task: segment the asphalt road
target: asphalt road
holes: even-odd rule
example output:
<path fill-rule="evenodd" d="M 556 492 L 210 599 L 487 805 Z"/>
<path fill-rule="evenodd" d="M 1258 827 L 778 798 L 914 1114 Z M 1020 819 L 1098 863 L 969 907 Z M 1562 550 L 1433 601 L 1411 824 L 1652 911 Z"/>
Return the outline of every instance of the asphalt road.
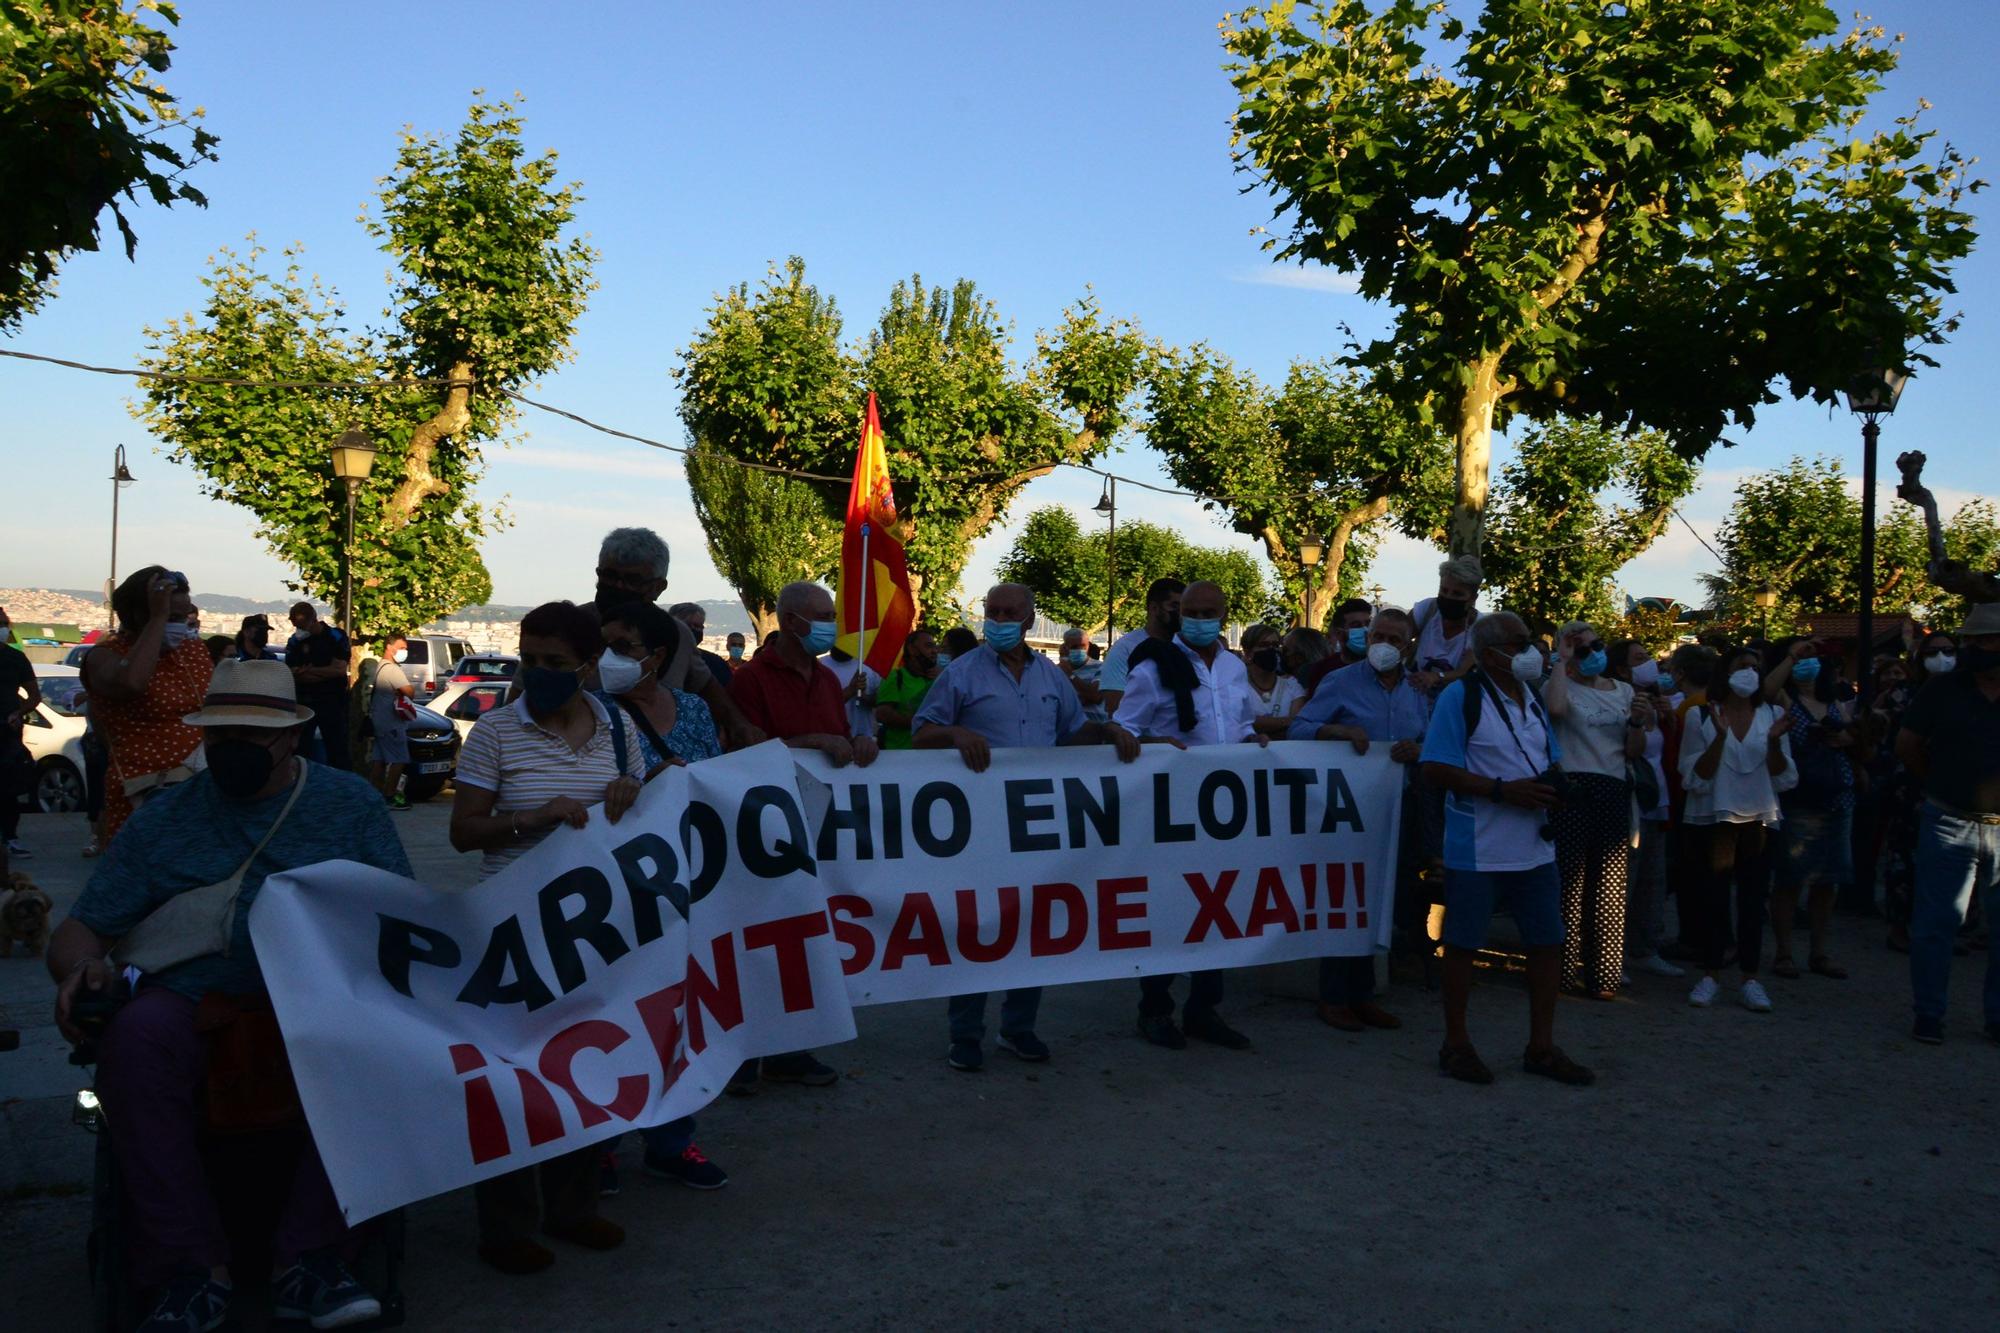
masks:
<path fill-rule="evenodd" d="M 1928 1049 L 1909 1041 L 1904 958 L 1882 950 L 1879 925 L 1845 920 L 1834 943 L 1853 980 L 1770 981 L 1776 1012 L 1688 1008 L 1685 984 L 1644 976 L 1620 1003 L 1564 1002 L 1557 1037 L 1600 1081 L 1579 1091 L 1523 1076 L 1513 1055 L 1525 1037 L 1526 995 L 1513 977 L 1489 973 L 1474 993 L 1474 1035 L 1501 1080 L 1484 1090 L 1443 1080 L 1434 1066 L 1441 1030 L 1435 995 L 1399 979 L 1384 1001 L 1409 1021 L 1403 1032 L 1349 1036 L 1326 1029 L 1291 991 L 1299 974 L 1236 976 L 1225 1012 L 1257 1042 L 1253 1053 L 1155 1050 L 1133 1036 L 1134 988 L 1115 982 L 1051 990 L 1040 1027 L 1056 1058 L 1035 1068 L 996 1054 L 976 1076 L 948 1070 L 941 1003 L 860 1010 L 860 1040 L 821 1054 L 846 1076 L 829 1090 L 778 1088 L 716 1104 L 702 1118 L 697 1140 L 734 1178 L 713 1195 L 644 1177 L 627 1142 L 624 1193 L 603 1208 L 630 1231 L 626 1247 L 606 1255 L 565 1248 L 546 1274 L 505 1279 L 476 1262 L 470 1195 L 450 1194 L 410 1209 L 409 1327 L 421 1329 L 636 1329 L 786 1324 L 814 1328 L 1337 1325 L 1343 1327 L 1990 1328 L 2000 1292 L 2000 1047 L 1978 1034 L 1978 956 L 1960 962 L 1947 1045 Z M 0 959 L 0 1022 L 23 1028 L 23 1048 L 0 1061 L 0 1328 L 38 1331 L 82 1326 L 91 1137 L 67 1123 L 77 1073 L 64 1063 L 39 962 Z M 23 864 L 65 906 L 88 874 L 77 817 L 29 816 L 22 831 L 38 855 Z M 399 817 L 420 875 L 464 883 L 473 866 L 445 846 L 443 806 Z"/>

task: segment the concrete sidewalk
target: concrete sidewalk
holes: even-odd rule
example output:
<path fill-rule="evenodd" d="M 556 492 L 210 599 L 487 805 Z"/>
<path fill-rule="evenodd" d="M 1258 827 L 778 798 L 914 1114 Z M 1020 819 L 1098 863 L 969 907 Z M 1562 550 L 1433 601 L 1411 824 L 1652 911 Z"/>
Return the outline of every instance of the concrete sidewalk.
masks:
<path fill-rule="evenodd" d="M 1842 921 L 1834 948 L 1853 980 L 1769 981 L 1777 1012 L 1688 1008 L 1685 983 L 1644 977 L 1620 1003 L 1565 1002 L 1558 1014 L 1558 1040 L 1600 1075 L 1596 1088 L 1572 1091 L 1519 1073 L 1526 994 L 1497 975 L 1474 992 L 1474 1033 L 1501 1081 L 1480 1090 L 1438 1076 L 1436 996 L 1398 984 L 1384 1002 L 1409 1021 L 1404 1031 L 1350 1036 L 1325 1029 L 1302 1002 L 1264 997 L 1238 977 L 1224 1012 L 1257 1042 L 1253 1053 L 1155 1050 L 1133 1036 L 1135 987 L 1115 982 L 1050 990 L 1040 1028 L 1056 1059 L 1037 1068 L 996 1053 L 980 1075 L 947 1070 L 941 1003 L 862 1009 L 858 1042 L 820 1053 L 846 1076 L 830 1090 L 775 1088 L 708 1108 L 696 1141 L 733 1174 L 727 1190 L 701 1195 L 642 1175 L 635 1141 L 624 1145 L 625 1193 L 603 1209 L 631 1232 L 626 1248 L 604 1256 L 562 1247 L 556 1268 L 529 1279 L 503 1279 L 476 1262 L 470 1196 L 436 1198 L 410 1209 L 409 1326 L 420 1329 L 540 1330 L 789 1325 L 808 1328 L 1338 1325 L 1346 1327 L 1986 1327 L 2000 1295 L 2000 1048 L 1978 1034 L 1979 955 L 1959 961 L 1949 1043 L 1935 1050 L 1910 1042 L 1904 958 L 1882 950 L 1879 926 Z M 90 1137 L 67 1122 L 76 1079 L 49 1018 L 50 987 L 39 961 L 0 961 L 0 1006 L 25 1035 L 23 1051 L 0 1057 L 0 1181 L 11 1193 L 0 1224 L 0 1328 L 36 1331 L 82 1326 Z M 88 874 L 75 817 L 30 816 L 22 833 L 38 854 L 23 864 L 65 906 Z M 398 817 L 419 872 L 438 882 L 469 882 L 473 861 L 447 849 L 442 803 Z"/>

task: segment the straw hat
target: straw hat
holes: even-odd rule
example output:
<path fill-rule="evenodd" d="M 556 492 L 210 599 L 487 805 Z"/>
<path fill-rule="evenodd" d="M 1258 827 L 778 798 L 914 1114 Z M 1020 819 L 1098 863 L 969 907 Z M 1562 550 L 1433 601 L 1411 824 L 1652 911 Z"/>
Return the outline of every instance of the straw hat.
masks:
<path fill-rule="evenodd" d="M 1965 622 L 1958 637 L 1969 637 L 2000 634 L 2000 602 L 1981 602 L 1972 605 Z"/>
<path fill-rule="evenodd" d="M 312 719 L 314 711 L 297 703 L 295 683 L 290 669 L 280 661 L 225 659 L 216 665 L 201 710 L 183 717 L 184 724 L 197 727 L 222 726 L 291 727 Z"/>

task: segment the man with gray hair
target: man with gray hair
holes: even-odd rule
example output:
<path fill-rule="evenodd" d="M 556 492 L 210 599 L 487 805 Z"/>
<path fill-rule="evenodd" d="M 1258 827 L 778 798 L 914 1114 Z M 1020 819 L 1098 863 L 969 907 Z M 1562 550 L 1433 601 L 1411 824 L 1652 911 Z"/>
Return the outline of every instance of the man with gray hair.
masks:
<path fill-rule="evenodd" d="M 1126 763 L 1139 756 L 1139 741 L 1120 725 L 1087 721 L 1077 694 L 1057 667 L 1025 644 L 1025 632 L 1034 619 L 1033 591 L 1020 584 L 1002 583 L 990 589 L 985 600 L 984 645 L 954 659 L 930 687 L 913 720 L 914 749 L 956 748 L 968 768 L 977 773 L 989 767 L 992 749 L 1110 743 Z M 986 993 L 954 996 L 948 1004 L 949 1038 L 947 1064 L 964 1073 L 982 1069 Z M 1049 1060 L 1050 1050 L 1033 1032 L 1042 988 L 1030 987 L 1008 991 L 1001 1008 L 999 1046 L 1025 1062 Z"/>
<path fill-rule="evenodd" d="M 1445 894 L 1443 998 L 1446 1033 L 1439 1057 L 1442 1071 L 1460 1081 L 1485 1085 L 1495 1078 L 1469 1042 L 1466 1019 L 1474 958 L 1485 945 L 1492 914 L 1502 904 L 1510 906 L 1526 950 L 1531 1032 L 1522 1060 L 1524 1071 L 1577 1087 L 1593 1082 L 1593 1075 L 1554 1046 L 1552 1032 L 1560 979 L 1563 926 L 1561 891 L 1547 813 L 1560 802 L 1560 747 L 1534 688 L 1546 672 L 1545 660 L 1519 617 L 1500 611 L 1481 617 L 1469 630 L 1468 670 L 1443 690 L 1434 707 L 1421 756 L 1424 779 L 1446 792 L 1444 838 Z"/>
<path fill-rule="evenodd" d="M 1439 590 L 1436 596 L 1419 601 L 1411 610 L 1417 636 L 1414 658 L 1415 685 L 1434 698 L 1442 688 L 1470 671 L 1474 658 L 1467 650 L 1470 640 L 1466 631 L 1479 617 L 1474 605 L 1484 574 L 1475 555 L 1459 555 L 1442 562 L 1439 568 Z"/>
<path fill-rule="evenodd" d="M 688 631 L 692 638 L 696 660 L 726 689 L 730 681 L 732 667 L 722 657 L 700 646 L 705 637 L 706 613 L 704 606 L 694 602 L 679 602 L 668 608 L 668 613 Z"/>
<path fill-rule="evenodd" d="M 640 527 L 617 528 L 607 534 L 600 545 L 593 602 L 600 617 L 608 617 L 623 606 L 634 603 L 653 604 L 666 588 L 670 554 L 666 544 L 653 530 Z M 765 733 L 743 716 L 732 700 L 730 692 L 696 656 L 697 641 L 694 635 L 683 635 L 660 673 L 660 684 L 671 689 L 683 689 L 699 695 L 708 705 L 725 743 L 734 750 L 764 741 Z"/>
<path fill-rule="evenodd" d="M 1058 665 L 1076 692 L 1083 707 L 1086 720 L 1101 723 L 1110 720 L 1103 703 L 1100 685 L 1101 664 L 1089 660 L 1089 636 L 1083 629 L 1072 627 L 1065 630 L 1062 639 L 1062 650 Z"/>

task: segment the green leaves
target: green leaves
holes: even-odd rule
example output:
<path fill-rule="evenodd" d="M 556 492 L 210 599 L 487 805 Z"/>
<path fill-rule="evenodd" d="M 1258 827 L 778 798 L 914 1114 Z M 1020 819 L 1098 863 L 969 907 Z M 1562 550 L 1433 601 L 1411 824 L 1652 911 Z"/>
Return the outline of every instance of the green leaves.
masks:
<path fill-rule="evenodd" d="M 1458 50 L 1448 72 L 1426 66 L 1431 7 L 1328 0 L 1254 8 L 1224 23 L 1227 68 L 1237 93 L 1235 159 L 1285 226 L 1270 244 L 1279 257 L 1321 263 L 1358 275 L 1361 293 L 1396 307 L 1394 328 L 1352 357 L 1404 402 L 1461 430 L 1456 546 L 1475 546 L 1492 422 L 1570 415 L 1665 433 L 1682 456 L 1699 459 L 1730 425 L 1747 426 L 1776 389 L 1829 402 L 1867 361 L 1929 362 L 1923 350 L 1956 327 L 1941 301 L 1974 238 L 1963 196 L 1979 188 L 1961 154 L 1903 120 L 1896 129 L 1857 139 L 1853 128 L 1897 58 L 1873 28 L 1839 34 L 1838 18 L 1823 0 L 1628 0 L 1485 0 L 1475 23 L 1439 25 Z"/>
<path fill-rule="evenodd" d="M 1142 521 L 1120 521 L 1114 541 L 1106 525 L 1084 533 L 1070 510 L 1052 505 L 1034 510 L 995 569 L 1000 579 L 1035 589 L 1038 610 L 1060 624 L 1097 632 L 1112 614 L 1111 628 L 1134 628 L 1143 621 L 1145 588 L 1158 577 L 1214 581 L 1226 592 L 1232 624 L 1243 626 L 1282 612 L 1283 595 L 1254 558 L 1242 552 L 1191 543 L 1172 530 Z"/>
<path fill-rule="evenodd" d="M 1352 595 L 1361 583 L 1370 551 L 1367 527 L 1393 511 L 1405 529 L 1426 536 L 1440 524 L 1449 493 L 1450 441 L 1385 394 L 1371 390 L 1358 375 L 1321 363 L 1295 363 L 1281 392 L 1275 393 L 1204 345 L 1184 351 L 1160 354 L 1146 384 L 1149 441 L 1162 453 L 1169 474 L 1184 488 L 1217 498 L 1218 514 L 1235 530 L 1261 540 L 1287 591 L 1301 600 L 1301 622 L 1317 625 L 1338 594 Z M 1326 540 L 1322 565 L 1310 573 L 1299 561 L 1300 543 L 1309 535 Z"/>
<path fill-rule="evenodd" d="M 1125 427 L 1143 357 L 1143 341 L 1129 324 L 1106 319 L 1088 294 L 1053 330 L 1037 336 L 1034 365 L 1020 368 L 1011 357 L 1011 329 L 969 280 L 934 288 L 916 276 L 894 287 L 878 320 L 858 343 L 842 347 L 842 320 L 835 303 L 806 281 L 804 262 L 796 257 L 770 271 L 754 293 L 746 283 L 722 294 L 673 371 L 681 392 L 683 418 L 694 441 L 730 457 L 838 478 L 812 485 L 832 507 L 843 501 L 859 437 L 860 411 L 871 389 L 878 399 L 898 508 L 912 526 L 905 543 L 912 573 L 933 606 L 950 600 L 975 539 L 999 519 L 1022 486 L 1060 463 L 1094 458 Z M 707 528 L 720 567 L 732 534 Z M 754 581 L 737 585 L 749 605 L 762 596 Z"/>
<path fill-rule="evenodd" d="M 1675 453 L 1664 436 L 1651 432 L 1629 436 L 1594 422 L 1561 421 L 1533 428 L 1521 438 L 1516 456 L 1504 469 L 1488 511 L 1488 542 L 1483 559 L 1487 583 L 1503 590 L 1498 603 L 1519 614 L 1538 632 L 1575 619 L 1588 620 L 1608 633 L 1619 611 L 1613 583 L 1619 570 L 1648 547 L 1669 524 L 1673 507 L 1694 489 L 1698 469 Z"/>
<path fill-rule="evenodd" d="M 331 600 L 339 589 L 342 488 L 331 476 L 329 445 L 346 428 L 367 430 L 382 452 L 356 496 L 355 632 L 367 635 L 420 625 L 491 597 L 491 581 L 479 554 L 479 539 L 505 521 L 472 501 L 484 443 L 496 437 L 513 416 L 498 388 L 512 388 L 561 362 L 588 289 L 593 251 L 565 233 L 573 219 L 575 186 L 555 187 L 555 156 L 527 157 L 514 104 L 476 104 L 455 138 L 405 136 L 396 170 L 383 182 L 381 218 L 369 226 L 400 264 L 382 334 L 349 332 L 336 294 L 303 277 L 294 250 L 282 275 L 263 271 L 258 248 L 241 258 L 225 249 L 208 279 L 205 309 L 150 329 L 149 369 L 192 375 L 327 381 L 472 378 L 475 392 L 424 386 L 371 391 L 261 389 L 150 380 L 136 413 L 172 452 L 201 471 L 210 496 L 250 509 L 273 552 L 301 576 L 293 588 Z"/>
<path fill-rule="evenodd" d="M 173 46 L 165 31 L 141 20 L 147 10 L 176 26 L 179 14 L 171 4 L 141 4 L 129 13 L 122 5 L 71 0 L 0 0 L 0 180 L 7 182 L 8 204 L 0 213 L 0 331 L 10 330 L 50 296 L 57 267 L 69 253 L 98 249 L 101 214 L 109 208 L 130 259 L 138 240 L 121 203 L 142 191 L 161 207 L 183 202 L 205 206 L 203 194 L 182 178 L 200 161 L 215 159 L 216 137 L 181 115 L 175 99 L 151 76 L 167 71 Z"/>

